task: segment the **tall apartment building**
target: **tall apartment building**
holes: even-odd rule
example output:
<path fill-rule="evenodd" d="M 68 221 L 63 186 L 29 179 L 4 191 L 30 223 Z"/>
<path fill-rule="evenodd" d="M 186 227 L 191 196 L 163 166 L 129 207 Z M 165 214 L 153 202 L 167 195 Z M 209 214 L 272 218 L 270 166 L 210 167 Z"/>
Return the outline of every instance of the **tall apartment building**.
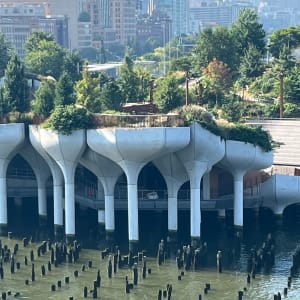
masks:
<path fill-rule="evenodd" d="M 230 26 L 238 17 L 241 11 L 242 10 L 248 8 L 255 9 L 255 7 L 249 2 L 223 3 L 217 2 L 200 1 L 198 7 L 190 8 L 190 32 L 198 32 L 202 30 L 206 27 L 215 26 Z"/>
<path fill-rule="evenodd" d="M 79 7 L 80 1 L 76 0 L 47 0 L 50 15 L 64 15 L 68 17 L 68 24 L 69 32 L 68 30 L 69 40 L 69 48 L 72 49 L 78 49 L 79 47 L 78 34 L 78 27 Z"/>
<path fill-rule="evenodd" d="M 136 37 L 136 0 L 111 0 L 111 14 L 112 26 L 115 30 L 117 39 L 121 44 L 125 45 L 134 41 Z"/>
<path fill-rule="evenodd" d="M 80 10 L 88 12 L 91 18 L 93 37 L 93 43 L 96 47 L 103 41 L 107 44 L 117 43 L 126 44 L 136 39 L 136 21 L 137 0 L 80 0 Z"/>
<path fill-rule="evenodd" d="M 52 17 L 46 16 L 47 8 L 46 3 L 36 3 L 32 2 L 25 4 L 21 3 L 4 3 L 3 0 L 0 4 L 0 30 L 16 50 L 19 56 L 22 57 L 25 55 L 24 43 L 33 30 L 40 30 L 53 35 L 58 43 L 64 47 L 68 47 L 68 19 L 64 16 L 56 16 Z"/>
<path fill-rule="evenodd" d="M 189 0 L 150 0 L 149 5 L 149 13 L 151 16 L 154 11 L 158 11 L 162 13 L 167 15 L 171 21 L 172 31 L 172 37 L 182 34 L 189 34 Z"/>

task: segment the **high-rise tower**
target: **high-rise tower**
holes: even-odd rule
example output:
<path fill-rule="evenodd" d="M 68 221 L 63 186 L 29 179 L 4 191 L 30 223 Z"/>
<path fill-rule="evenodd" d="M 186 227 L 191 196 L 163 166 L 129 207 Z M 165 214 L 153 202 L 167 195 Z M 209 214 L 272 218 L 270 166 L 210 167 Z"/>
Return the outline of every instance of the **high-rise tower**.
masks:
<path fill-rule="evenodd" d="M 189 15 L 189 0 L 150 0 L 149 5 L 149 13 L 151 14 L 155 11 L 159 11 L 167 15 L 171 21 L 172 27 L 171 33 L 173 37 L 182 34 L 187 34 L 189 26 L 188 27 Z"/>

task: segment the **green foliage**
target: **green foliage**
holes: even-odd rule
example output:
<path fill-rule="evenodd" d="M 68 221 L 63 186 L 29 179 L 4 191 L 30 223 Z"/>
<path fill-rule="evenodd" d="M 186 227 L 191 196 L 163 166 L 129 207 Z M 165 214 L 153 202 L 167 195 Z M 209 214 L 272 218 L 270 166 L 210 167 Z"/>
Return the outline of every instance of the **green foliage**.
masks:
<path fill-rule="evenodd" d="M 78 81 L 76 84 L 75 88 L 77 95 L 76 103 L 83 106 L 88 110 L 95 113 L 99 113 L 102 111 L 101 102 L 101 98 L 100 81 L 99 76 L 95 77 L 91 77 L 93 76 L 86 70 L 83 71 L 83 76 L 82 80 Z"/>
<path fill-rule="evenodd" d="M 75 103 L 74 86 L 72 80 L 70 76 L 67 72 L 64 71 L 60 77 L 59 80 L 56 85 L 55 92 L 55 96 L 54 103 L 55 107 L 61 105 L 68 105 L 73 104 Z"/>
<path fill-rule="evenodd" d="M 36 30 L 32 32 L 26 40 L 25 43 L 25 49 L 26 55 L 31 52 L 32 52 L 36 51 L 39 46 L 39 44 L 42 40 L 50 42 L 55 42 L 55 40 L 54 36 L 42 31 Z"/>
<path fill-rule="evenodd" d="M 284 103 L 283 106 L 283 116 L 286 118 L 295 118 L 300 116 L 300 110 L 298 105 L 291 103 Z M 274 103 L 274 104 L 266 106 L 265 111 L 266 118 L 267 117 L 272 118 L 279 118 L 280 114 L 280 104 L 278 103 Z"/>
<path fill-rule="evenodd" d="M 202 77 L 202 82 L 206 89 L 215 95 L 215 103 L 217 106 L 221 104 L 221 99 L 224 94 L 228 92 L 233 83 L 232 78 L 232 74 L 230 69 L 227 65 L 220 61 L 213 59 L 208 65 L 207 67 L 202 69 L 203 76 Z"/>
<path fill-rule="evenodd" d="M 198 40 L 196 45 L 193 50 L 193 52 L 196 56 L 197 64 L 198 68 L 206 67 L 213 59 L 226 63 L 232 70 L 236 70 L 238 63 L 239 59 L 237 55 L 236 44 L 234 37 L 228 29 L 224 27 L 216 27 L 215 29 L 208 27 L 201 32 Z"/>
<path fill-rule="evenodd" d="M 158 108 L 162 113 L 166 113 L 184 104 L 185 98 L 185 93 L 183 89 L 184 88 L 179 87 L 178 83 L 175 76 L 173 75 L 169 75 L 158 82 L 157 83 L 157 88 L 155 89 L 154 96 L 154 101 Z"/>
<path fill-rule="evenodd" d="M 0 78 L 4 73 L 4 71 L 10 58 L 11 47 L 10 46 L 4 35 L 5 34 L 0 33 Z"/>
<path fill-rule="evenodd" d="M 5 71 L 4 88 L 4 94 L 3 92 L 4 97 L 5 105 L 4 104 L 5 109 L 4 113 L 13 111 L 24 112 L 28 110 L 29 106 L 29 88 L 26 77 L 25 79 L 24 67 L 16 54 L 13 55 L 8 63 Z"/>
<path fill-rule="evenodd" d="M 81 71 L 83 64 L 83 60 L 80 55 L 78 51 L 74 51 L 66 50 L 64 59 L 64 63 L 63 70 L 67 72 L 71 77 L 73 83 L 81 79 Z"/>
<path fill-rule="evenodd" d="M 240 124 L 237 124 L 233 126 L 223 127 L 222 129 L 224 138 L 228 140 L 235 140 L 247 143 L 250 143 L 256 146 L 259 146 L 266 152 L 272 151 L 272 141 L 270 136 L 268 132 L 264 130 L 263 130 L 261 126 L 255 127 L 248 126 Z"/>
<path fill-rule="evenodd" d="M 235 140 L 253 144 L 261 147 L 264 151 L 268 152 L 272 150 L 272 142 L 269 133 L 263 130 L 262 127 L 252 127 L 240 124 L 235 125 L 231 123 L 226 125 L 219 123 L 217 123 L 213 115 L 200 106 L 191 105 L 189 106 L 185 106 L 175 110 L 174 112 L 178 113 L 185 121 L 185 125 L 188 126 L 194 122 L 198 123 L 204 128 L 226 140 Z"/>
<path fill-rule="evenodd" d="M 231 122 L 240 122 L 243 115 L 243 103 L 240 97 L 235 95 L 231 95 L 225 98 L 225 102 L 223 103 L 222 108 L 221 117 L 222 117 L 228 121 Z"/>
<path fill-rule="evenodd" d="M 265 41 L 266 34 L 263 28 L 263 24 L 259 22 L 259 18 L 257 12 L 253 9 L 245 9 L 240 12 L 238 19 L 232 24 L 231 30 L 231 34 L 232 34 L 237 46 L 237 50 L 240 58 L 242 58 L 245 52 L 249 47 L 250 44 L 254 45 L 257 50 L 263 55 L 266 51 L 266 39 Z"/>
<path fill-rule="evenodd" d="M 70 135 L 73 131 L 81 129 L 88 129 L 92 127 L 92 119 L 90 114 L 85 108 L 77 107 L 74 105 L 69 105 L 63 106 L 61 105 L 56 107 L 48 120 L 45 124 L 45 127 L 62 134 L 66 135 Z"/>
<path fill-rule="evenodd" d="M 300 27 L 292 26 L 293 27 L 279 29 L 273 32 L 270 37 L 270 41 L 268 47 L 271 54 L 274 58 L 279 58 L 279 56 L 283 46 L 286 46 L 289 50 L 297 48 L 300 44 Z"/>
<path fill-rule="evenodd" d="M 185 125 L 186 126 L 190 126 L 193 122 L 197 122 L 198 123 L 204 128 L 217 135 L 221 136 L 221 132 L 219 127 L 218 126 L 212 113 L 209 112 L 200 106 L 194 105 L 189 105 L 187 106 L 183 106 L 174 110 L 175 113 L 179 114 L 180 117 L 184 119 Z"/>
<path fill-rule="evenodd" d="M 108 110 L 119 111 L 120 109 L 121 104 L 123 101 L 123 96 L 120 88 L 118 84 L 114 79 L 110 79 L 108 82 L 103 85 L 101 92 L 101 101 L 103 110 L 108 111 Z"/>
<path fill-rule="evenodd" d="M 264 68 L 262 58 L 262 54 L 253 44 L 249 44 L 249 48 L 245 50 L 245 54 L 241 59 L 241 63 L 239 69 L 240 77 L 242 80 L 242 85 L 248 84 L 255 78 L 261 75 L 262 75 Z"/>
<path fill-rule="evenodd" d="M 42 75 L 46 76 L 48 75 L 52 76 L 57 80 L 61 75 L 64 63 L 64 51 L 62 47 L 57 43 L 51 40 L 41 39 L 43 40 L 38 41 L 36 46 L 30 51 L 26 50 L 25 63 L 28 70 L 33 73 Z"/>
<path fill-rule="evenodd" d="M 50 114 L 54 107 L 55 87 L 55 82 L 47 80 L 42 82 L 41 83 L 38 89 L 35 94 L 35 97 L 31 104 L 32 111 L 37 115 L 41 116 L 44 118 L 46 118 L 50 116 Z"/>
<path fill-rule="evenodd" d="M 139 100 L 138 97 L 138 93 L 139 79 L 134 69 L 134 63 L 132 59 L 128 56 L 126 56 L 124 60 L 124 65 L 122 66 L 120 71 L 119 82 L 122 93 L 124 96 L 125 103 L 136 102 Z"/>

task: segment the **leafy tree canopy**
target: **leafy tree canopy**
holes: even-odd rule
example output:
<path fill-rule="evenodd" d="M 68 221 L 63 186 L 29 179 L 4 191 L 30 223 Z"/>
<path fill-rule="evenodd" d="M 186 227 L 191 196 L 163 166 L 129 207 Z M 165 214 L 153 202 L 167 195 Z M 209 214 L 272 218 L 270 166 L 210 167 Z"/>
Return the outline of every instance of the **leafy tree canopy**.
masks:
<path fill-rule="evenodd" d="M 257 12 L 253 9 L 245 9 L 241 11 L 241 12 L 237 20 L 233 24 L 231 28 L 231 32 L 233 37 L 237 44 L 237 49 L 241 58 L 243 56 L 245 51 L 248 49 L 250 44 L 254 45 L 260 53 L 264 54 L 266 50 L 266 34 L 263 28 L 263 24 L 259 22 L 259 18 Z"/>
<path fill-rule="evenodd" d="M 8 62 L 10 58 L 10 55 L 11 49 L 10 45 L 6 39 L 4 35 L 5 34 L 0 33 L 0 78 L 3 74 L 4 76 L 4 71 Z"/>
<path fill-rule="evenodd" d="M 273 32 L 270 37 L 270 41 L 268 47 L 269 50 L 271 54 L 274 58 L 279 58 L 283 46 L 286 46 L 289 50 L 294 49 L 300 46 L 300 27 L 298 26 L 292 26 L 292 27 L 280 29 Z"/>
<path fill-rule="evenodd" d="M 5 107 L 6 112 L 24 112 L 28 110 L 29 106 L 29 87 L 27 81 L 25 77 L 24 66 L 18 57 L 17 54 L 13 54 L 7 65 L 5 72 L 4 87 L 4 99 L 6 104 Z"/>
<path fill-rule="evenodd" d="M 92 77 L 90 73 L 85 69 L 83 72 L 83 76 L 82 80 L 78 81 L 76 84 L 75 89 L 77 94 L 77 98 L 76 103 L 83 106 L 88 110 L 95 113 L 100 113 L 102 109 L 101 106 L 101 98 L 100 81 L 98 76 L 96 77 Z"/>
<path fill-rule="evenodd" d="M 31 51 L 26 51 L 25 62 L 26 66 L 30 72 L 47 76 L 48 75 L 52 76 L 57 80 L 61 75 L 64 63 L 64 50 L 60 45 L 55 42 L 50 40 L 43 39 L 38 42 L 36 47 Z"/>

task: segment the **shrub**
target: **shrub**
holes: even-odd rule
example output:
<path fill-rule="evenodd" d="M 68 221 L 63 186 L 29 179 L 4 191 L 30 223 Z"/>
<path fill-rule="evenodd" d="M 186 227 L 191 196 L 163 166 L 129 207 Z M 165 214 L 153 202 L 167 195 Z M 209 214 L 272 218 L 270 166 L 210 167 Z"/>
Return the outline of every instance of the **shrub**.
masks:
<path fill-rule="evenodd" d="M 73 131 L 81 129 L 87 129 L 92 127 L 92 119 L 90 114 L 85 108 L 81 107 L 77 107 L 74 105 L 69 105 L 63 106 L 61 105 L 56 107 L 50 117 L 45 124 L 45 127 L 66 135 L 70 135 Z"/>

